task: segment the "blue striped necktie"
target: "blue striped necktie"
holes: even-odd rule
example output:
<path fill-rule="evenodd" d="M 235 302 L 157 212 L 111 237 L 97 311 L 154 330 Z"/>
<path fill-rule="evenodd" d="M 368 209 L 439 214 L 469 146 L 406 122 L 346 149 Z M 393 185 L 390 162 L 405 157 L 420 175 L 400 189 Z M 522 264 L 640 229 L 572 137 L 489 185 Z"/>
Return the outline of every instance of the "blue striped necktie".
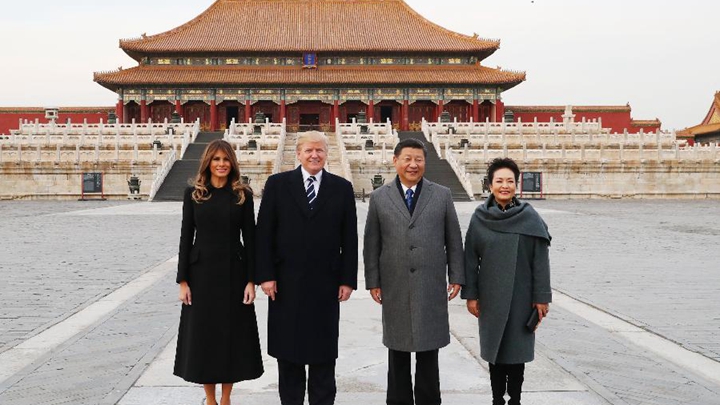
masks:
<path fill-rule="evenodd" d="M 409 210 L 411 210 L 412 205 L 413 195 L 414 193 L 412 189 L 408 189 L 405 194 L 405 202 L 408 209 Z"/>
<path fill-rule="evenodd" d="M 312 210 L 314 209 L 317 196 L 314 185 L 314 183 L 316 180 L 315 176 L 310 176 L 307 180 L 308 185 L 306 189 L 306 196 L 307 196 L 310 209 Z"/>

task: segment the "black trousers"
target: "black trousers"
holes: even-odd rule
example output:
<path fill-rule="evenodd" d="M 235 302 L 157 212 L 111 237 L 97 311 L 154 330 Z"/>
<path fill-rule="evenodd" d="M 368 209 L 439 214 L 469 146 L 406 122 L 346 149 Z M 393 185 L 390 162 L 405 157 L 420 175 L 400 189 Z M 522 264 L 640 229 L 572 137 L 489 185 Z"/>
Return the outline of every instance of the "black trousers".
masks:
<path fill-rule="evenodd" d="M 335 376 L 335 359 L 331 362 L 319 364 L 311 364 L 308 366 L 307 387 L 308 397 L 310 405 L 333 405 L 335 400 L 337 390 Z M 294 363 L 278 359 L 279 385 L 279 394 L 282 405 L 303 405 L 304 401 L 306 384 L 306 365 Z"/>
<path fill-rule="evenodd" d="M 508 405 L 520 405 L 522 389 L 522 385 L 524 381 L 524 373 L 525 363 L 515 364 L 495 364 L 489 363 L 491 386 L 493 397 L 493 405 L 505 405 L 504 395 L 506 390 L 510 397 Z"/>
<path fill-rule="evenodd" d="M 422 352 L 416 352 L 415 386 L 413 391 L 410 352 L 397 351 L 389 349 L 388 355 L 389 361 L 388 380 L 387 405 L 441 405 L 438 361 L 438 350 Z"/>

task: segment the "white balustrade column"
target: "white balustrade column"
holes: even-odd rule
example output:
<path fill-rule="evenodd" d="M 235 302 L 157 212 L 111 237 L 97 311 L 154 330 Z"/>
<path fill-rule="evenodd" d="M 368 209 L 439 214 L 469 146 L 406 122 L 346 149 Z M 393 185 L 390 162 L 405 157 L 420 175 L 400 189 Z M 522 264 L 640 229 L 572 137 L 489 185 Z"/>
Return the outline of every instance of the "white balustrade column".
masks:
<path fill-rule="evenodd" d="M 58 163 L 60 162 L 61 158 L 61 144 L 58 143 L 56 146 L 56 157 L 55 162 Z"/>

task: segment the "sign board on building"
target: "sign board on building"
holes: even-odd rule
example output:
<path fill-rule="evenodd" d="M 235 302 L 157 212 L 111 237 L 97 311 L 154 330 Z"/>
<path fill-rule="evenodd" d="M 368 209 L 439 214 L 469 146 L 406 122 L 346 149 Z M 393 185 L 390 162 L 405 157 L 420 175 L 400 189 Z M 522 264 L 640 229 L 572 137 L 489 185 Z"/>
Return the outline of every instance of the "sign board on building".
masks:
<path fill-rule="evenodd" d="M 542 172 L 523 172 L 521 175 L 521 193 L 542 193 Z"/>
<path fill-rule="evenodd" d="M 316 53 L 312 52 L 307 52 L 303 53 L 303 68 L 316 68 L 317 66 L 317 57 Z"/>
<path fill-rule="evenodd" d="M 82 179 L 81 200 L 86 200 L 86 195 L 95 195 L 99 194 L 102 200 L 104 199 L 103 180 L 103 173 L 99 172 L 88 172 L 86 173 L 82 173 Z"/>

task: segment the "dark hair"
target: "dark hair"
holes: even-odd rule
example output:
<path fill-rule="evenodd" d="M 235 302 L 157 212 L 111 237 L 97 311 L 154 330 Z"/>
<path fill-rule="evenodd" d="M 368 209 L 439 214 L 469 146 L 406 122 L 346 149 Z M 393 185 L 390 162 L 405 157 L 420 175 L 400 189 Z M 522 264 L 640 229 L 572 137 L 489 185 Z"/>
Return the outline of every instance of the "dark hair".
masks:
<path fill-rule="evenodd" d="M 394 151 L 394 156 L 398 157 L 403 149 L 408 147 L 415 149 L 420 149 L 424 152 L 424 157 L 427 157 L 427 149 L 422 141 L 414 138 L 409 138 L 401 141 L 395 146 Z"/>
<path fill-rule="evenodd" d="M 504 168 L 510 169 L 514 174 L 516 182 L 519 182 L 520 170 L 518 166 L 514 160 L 510 158 L 496 158 L 490 162 L 487 170 L 487 174 L 488 182 L 492 184 L 494 173 L 498 170 Z"/>
<path fill-rule="evenodd" d="M 246 201 L 245 191 L 252 193 L 252 189 L 248 185 L 243 183 L 240 175 L 239 166 L 235 153 L 229 143 L 221 139 L 216 139 L 209 143 L 205 149 L 201 158 L 198 171 L 193 181 L 193 185 L 195 189 L 192 193 L 192 197 L 195 202 L 200 203 L 212 198 L 207 188 L 210 184 L 211 175 L 210 164 L 215 154 L 219 151 L 223 152 L 230 159 L 231 167 L 227 180 L 233 190 L 238 196 L 238 205 L 242 205 Z"/>

